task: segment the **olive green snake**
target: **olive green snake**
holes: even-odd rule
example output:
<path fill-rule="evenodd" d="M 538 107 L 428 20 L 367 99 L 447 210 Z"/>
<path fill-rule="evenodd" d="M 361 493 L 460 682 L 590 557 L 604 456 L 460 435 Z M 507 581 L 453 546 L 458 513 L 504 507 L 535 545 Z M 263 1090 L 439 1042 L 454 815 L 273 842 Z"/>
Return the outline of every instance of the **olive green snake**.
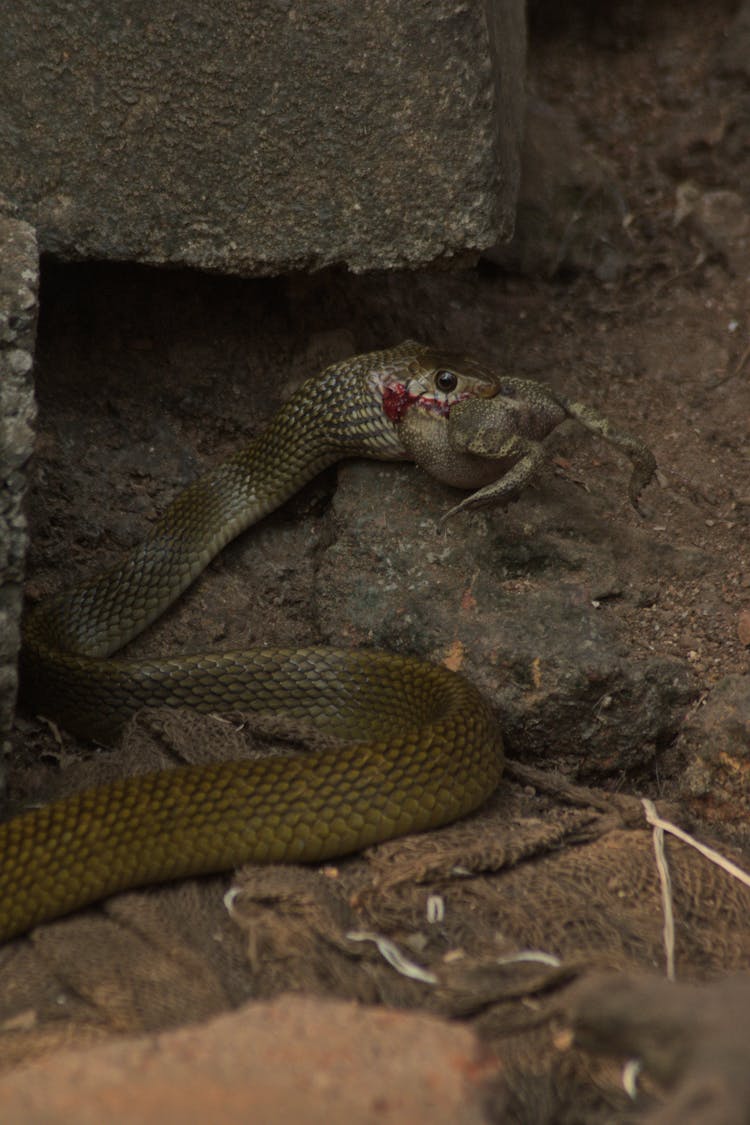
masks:
<path fill-rule="evenodd" d="M 467 680 L 447 668 L 388 653 L 316 647 L 170 656 L 155 660 L 110 658 L 173 603 L 226 543 L 280 505 L 321 470 L 344 457 L 361 456 L 385 460 L 432 460 L 431 471 L 463 487 L 486 487 L 503 469 L 472 454 L 455 454 L 443 440 L 452 408 L 473 399 L 491 399 L 499 391 L 493 376 L 474 361 L 443 356 L 411 341 L 397 347 L 343 361 L 307 381 L 281 408 L 264 431 L 239 452 L 200 477 L 179 494 L 141 543 L 113 568 L 41 602 L 25 616 L 20 680 L 25 704 L 78 734 L 111 743 L 131 714 L 145 706 L 190 707 L 205 712 L 242 711 L 310 723 L 336 741 L 331 749 L 295 756 L 191 766 L 133 777 L 95 788 L 24 813 L 0 825 L 0 938 L 6 939 L 118 891 L 165 880 L 229 870 L 247 861 L 315 861 L 343 855 L 398 835 L 443 825 L 477 808 L 496 788 L 502 769 L 502 739 L 489 705 Z"/>

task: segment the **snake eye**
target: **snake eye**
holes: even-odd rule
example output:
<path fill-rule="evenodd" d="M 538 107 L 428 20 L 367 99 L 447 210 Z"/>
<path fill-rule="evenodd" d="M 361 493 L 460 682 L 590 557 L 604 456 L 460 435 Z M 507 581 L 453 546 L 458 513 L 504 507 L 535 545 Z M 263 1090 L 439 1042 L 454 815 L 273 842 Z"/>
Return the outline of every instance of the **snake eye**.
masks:
<path fill-rule="evenodd" d="M 448 393 L 452 391 L 456 388 L 458 381 L 456 374 L 449 370 L 441 370 L 436 373 L 435 380 L 435 385 L 440 391 Z"/>

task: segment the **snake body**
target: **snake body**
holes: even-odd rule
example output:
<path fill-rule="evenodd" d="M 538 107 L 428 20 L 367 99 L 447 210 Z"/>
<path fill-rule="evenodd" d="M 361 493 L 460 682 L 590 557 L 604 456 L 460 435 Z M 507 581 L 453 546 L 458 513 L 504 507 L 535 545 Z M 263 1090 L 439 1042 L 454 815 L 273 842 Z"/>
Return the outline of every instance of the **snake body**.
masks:
<path fill-rule="evenodd" d="M 469 360 L 447 359 L 412 341 L 398 347 L 345 361 L 308 380 L 277 413 L 266 430 L 240 452 L 199 478 L 174 500 L 143 542 L 113 568 L 39 604 L 25 619 L 21 664 L 25 702 L 77 733 L 111 743 L 130 714 L 144 706 L 190 707 L 204 712 L 242 710 L 311 724 L 337 741 L 334 748 L 310 755 L 187 767 L 120 780 L 23 814 L 0 826 L 0 938 L 7 938 L 120 890 L 170 879 L 227 870 L 244 862 L 313 861 L 339 856 L 404 833 L 440 826 L 475 809 L 496 787 L 503 766 L 501 737 L 487 703 L 468 681 L 444 667 L 385 653 L 317 647 L 203 654 L 147 660 L 109 658 L 144 629 L 178 597 L 228 541 L 281 504 L 323 468 L 349 455 L 391 460 L 414 459 L 405 437 L 404 418 L 420 414 L 420 446 L 442 430 L 454 404 L 473 397 L 491 397 L 498 391 L 490 374 Z M 485 484 L 488 466 L 478 457 L 443 466 L 442 478 Z"/>

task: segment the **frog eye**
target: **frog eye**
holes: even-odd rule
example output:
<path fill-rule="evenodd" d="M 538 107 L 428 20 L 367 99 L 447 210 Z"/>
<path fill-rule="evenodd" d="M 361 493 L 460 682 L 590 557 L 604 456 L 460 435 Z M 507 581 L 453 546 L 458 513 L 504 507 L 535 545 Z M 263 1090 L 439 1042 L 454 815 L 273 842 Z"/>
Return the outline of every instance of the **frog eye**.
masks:
<path fill-rule="evenodd" d="M 452 391 L 456 388 L 458 381 L 457 375 L 453 372 L 449 370 L 439 370 L 435 376 L 435 385 L 441 391 L 447 393 Z"/>

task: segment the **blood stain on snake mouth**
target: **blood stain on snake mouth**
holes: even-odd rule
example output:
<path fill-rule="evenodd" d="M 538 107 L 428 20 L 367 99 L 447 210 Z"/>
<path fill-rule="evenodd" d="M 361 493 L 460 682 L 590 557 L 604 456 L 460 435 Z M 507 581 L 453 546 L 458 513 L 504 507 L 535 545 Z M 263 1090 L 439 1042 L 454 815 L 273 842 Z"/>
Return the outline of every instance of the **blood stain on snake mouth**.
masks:
<path fill-rule="evenodd" d="M 448 417 L 452 406 L 470 396 L 466 394 L 455 395 L 452 400 L 437 398 L 424 394 L 415 394 L 409 391 L 406 385 L 402 382 L 395 382 L 384 387 L 382 391 L 382 399 L 384 412 L 391 422 L 397 423 L 401 421 L 410 407 L 415 404 L 431 413 L 444 417 Z"/>

